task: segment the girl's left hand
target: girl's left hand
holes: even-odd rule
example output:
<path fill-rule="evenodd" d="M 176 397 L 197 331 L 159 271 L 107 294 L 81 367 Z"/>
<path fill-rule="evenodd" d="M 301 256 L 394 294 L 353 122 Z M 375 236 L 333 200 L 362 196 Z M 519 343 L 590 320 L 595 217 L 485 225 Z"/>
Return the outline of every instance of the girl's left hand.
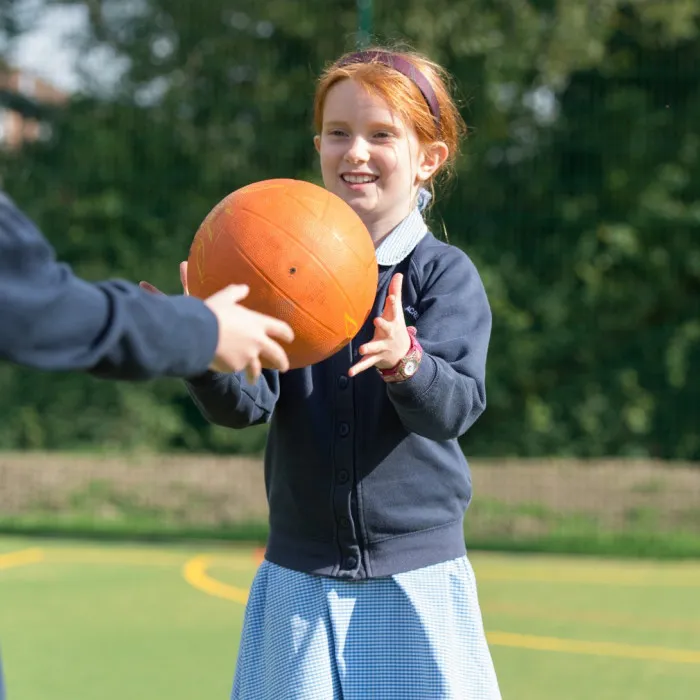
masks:
<path fill-rule="evenodd" d="M 382 316 L 374 319 L 375 332 L 372 340 L 359 348 L 359 354 L 365 357 L 349 369 L 348 375 L 352 377 L 373 366 L 383 369 L 388 369 L 394 367 L 409 352 L 411 341 L 404 319 L 401 295 L 403 275 L 398 272 L 391 280 L 388 294 Z"/>

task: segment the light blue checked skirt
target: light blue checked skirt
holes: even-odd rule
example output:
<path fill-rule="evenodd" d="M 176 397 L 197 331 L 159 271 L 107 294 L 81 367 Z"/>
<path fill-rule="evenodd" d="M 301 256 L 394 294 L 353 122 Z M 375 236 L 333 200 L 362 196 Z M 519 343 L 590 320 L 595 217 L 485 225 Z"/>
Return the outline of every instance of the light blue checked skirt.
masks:
<path fill-rule="evenodd" d="M 449 562 L 385 578 L 351 581 L 314 576 L 285 569 L 266 561 L 262 564 L 253 583 L 247 608 L 231 700 L 500 700 L 500 692 L 484 631 L 473 570 L 466 556 Z"/>

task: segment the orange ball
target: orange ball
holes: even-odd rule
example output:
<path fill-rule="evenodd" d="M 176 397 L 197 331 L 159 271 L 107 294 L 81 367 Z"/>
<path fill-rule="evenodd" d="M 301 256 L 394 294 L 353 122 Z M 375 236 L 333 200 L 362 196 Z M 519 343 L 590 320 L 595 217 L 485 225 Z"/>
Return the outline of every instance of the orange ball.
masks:
<path fill-rule="evenodd" d="M 364 324 L 371 310 L 377 290 L 378 270 L 373 242 L 363 222 L 349 205 L 328 190 L 308 182 L 291 179 L 272 179 L 251 184 L 233 192 L 216 205 L 203 221 L 194 238 L 189 254 L 187 282 L 189 293 L 203 299 L 230 284 L 248 284 L 251 293 L 240 303 L 251 309 L 285 320 L 295 331 L 295 341 L 285 347 L 292 369 L 320 362 L 346 346 Z"/>

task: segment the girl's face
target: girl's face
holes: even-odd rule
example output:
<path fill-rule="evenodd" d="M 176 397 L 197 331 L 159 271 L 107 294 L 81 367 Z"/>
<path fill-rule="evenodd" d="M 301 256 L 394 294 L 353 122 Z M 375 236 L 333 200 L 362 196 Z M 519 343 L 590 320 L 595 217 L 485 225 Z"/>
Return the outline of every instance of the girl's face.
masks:
<path fill-rule="evenodd" d="M 360 84 L 350 79 L 344 79 L 333 86 L 326 96 L 321 133 L 313 139 L 319 153 L 324 186 L 348 203 L 356 212 L 368 228 L 376 244 L 410 213 L 414 205 L 419 187 L 431 177 L 447 156 L 447 147 L 439 142 L 426 149 L 419 142 L 414 128 L 405 124 L 381 97 L 370 93 Z"/>

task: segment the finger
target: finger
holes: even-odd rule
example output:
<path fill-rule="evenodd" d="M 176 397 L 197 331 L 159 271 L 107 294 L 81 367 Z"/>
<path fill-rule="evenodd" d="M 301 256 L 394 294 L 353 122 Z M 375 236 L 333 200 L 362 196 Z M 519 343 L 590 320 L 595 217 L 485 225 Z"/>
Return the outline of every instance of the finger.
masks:
<path fill-rule="evenodd" d="M 384 319 L 387 321 L 392 322 L 395 320 L 396 312 L 396 307 L 395 296 L 390 294 L 386 299 L 382 317 Z"/>
<path fill-rule="evenodd" d="M 139 287 L 150 293 L 155 294 L 162 295 L 164 294 L 160 290 L 150 283 L 145 281 L 139 282 Z"/>
<path fill-rule="evenodd" d="M 379 354 L 387 349 L 387 344 L 385 340 L 380 340 L 378 341 L 372 341 L 363 345 L 359 349 L 359 353 L 364 356 L 367 355 Z"/>
<path fill-rule="evenodd" d="M 277 338 L 279 340 L 290 343 L 294 340 L 294 332 L 290 325 L 283 321 L 271 317 L 267 317 L 266 331 L 267 335 Z"/>
<path fill-rule="evenodd" d="M 189 295 L 187 282 L 188 262 L 184 261 L 180 263 L 180 279 L 183 290 L 185 295 Z"/>
<path fill-rule="evenodd" d="M 286 353 L 282 347 L 276 342 L 270 338 L 264 338 L 260 352 L 260 356 L 265 358 L 267 362 L 272 368 L 277 369 L 282 372 L 288 371 L 289 367 L 289 361 Z"/>
<path fill-rule="evenodd" d="M 396 273 L 392 278 L 389 287 L 389 294 L 397 298 L 400 304 L 401 302 L 402 289 L 403 275 L 400 273 Z"/>
<path fill-rule="evenodd" d="M 221 360 L 215 358 L 209 366 L 209 369 L 214 372 L 224 373 L 228 373 L 234 370 L 226 363 Z"/>
<path fill-rule="evenodd" d="M 401 323 L 402 321 L 405 324 L 403 317 L 402 303 L 400 293 L 394 296 L 394 320 Z"/>
<path fill-rule="evenodd" d="M 371 367 L 377 364 L 380 360 L 380 355 L 372 355 L 364 358 L 350 368 L 348 372 L 348 376 L 353 377 Z"/>
<path fill-rule="evenodd" d="M 246 285 L 229 285 L 212 296 L 218 297 L 220 295 L 231 303 L 238 303 L 249 295 L 249 287 Z"/>
<path fill-rule="evenodd" d="M 377 329 L 381 331 L 387 335 L 391 334 L 392 327 L 392 323 L 388 321 L 382 317 L 378 317 L 374 319 L 374 324 Z"/>
<path fill-rule="evenodd" d="M 262 372 L 262 368 L 260 360 L 257 358 L 253 358 L 247 367 L 245 371 L 247 380 L 250 384 L 254 384 L 257 380 Z"/>

